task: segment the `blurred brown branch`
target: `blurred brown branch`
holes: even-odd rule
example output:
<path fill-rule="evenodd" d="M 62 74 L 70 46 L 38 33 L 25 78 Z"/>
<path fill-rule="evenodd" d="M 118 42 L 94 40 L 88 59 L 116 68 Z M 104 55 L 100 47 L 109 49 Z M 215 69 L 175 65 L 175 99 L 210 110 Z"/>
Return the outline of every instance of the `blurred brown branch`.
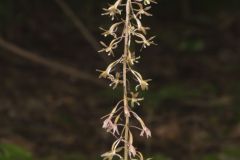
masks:
<path fill-rule="evenodd" d="M 64 1 L 65 0 L 55 0 L 56 2 L 62 10 L 65 15 L 72 21 L 79 31 L 89 43 L 96 51 L 99 51 L 101 48 L 98 42 L 95 38 L 87 28 L 81 21 L 77 16 L 71 9 Z M 101 58 L 107 63 L 111 62 L 109 61 L 111 60 L 107 57 L 100 54 Z"/>
<path fill-rule="evenodd" d="M 94 76 L 90 74 L 79 70 L 72 67 L 66 66 L 57 62 L 50 60 L 47 59 L 37 55 L 36 53 L 33 53 L 18 47 L 18 46 L 15 45 L 6 41 L 2 38 L 0 36 L 0 47 L 1 47 L 6 50 L 7 50 L 16 55 L 20 56 L 33 62 L 35 62 L 44 66 L 55 70 L 66 74 L 76 78 L 90 82 L 98 86 L 103 86 L 105 85 Z"/>

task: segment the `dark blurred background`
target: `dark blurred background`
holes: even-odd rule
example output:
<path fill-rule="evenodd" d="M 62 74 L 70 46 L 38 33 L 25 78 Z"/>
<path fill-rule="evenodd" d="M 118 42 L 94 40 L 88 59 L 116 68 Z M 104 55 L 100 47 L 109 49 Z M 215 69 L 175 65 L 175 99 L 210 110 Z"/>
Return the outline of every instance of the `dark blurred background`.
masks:
<path fill-rule="evenodd" d="M 112 139 L 110 135 L 105 133 L 101 128 L 102 123 L 100 118 L 110 110 L 121 94 L 121 90 L 113 91 L 106 86 L 104 80 L 99 79 L 96 70 L 106 67 L 108 59 L 103 58 L 101 54 L 97 53 L 98 41 L 104 39 L 100 34 L 99 26 L 104 27 L 110 25 L 110 19 L 101 16 L 101 8 L 114 1 L 100 0 L 64 0 L 37 0 L 0 0 L 0 156 L 0 160 L 97 160 L 100 154 L 109 149 Z M 146 140 L 136 135 L 136 145 L 147 155 L 152 157 L 156 160 L 240 160 L 240 32 L 240 0 L 158 0 L 159 4 L 154 6 L 152 12 L 155 15 L 144 20 L 152 29 L 148 34 L 157 36 L 155 41 L 159 44 L 141 51 L 142 61 L 137 67 L 146 78 L 152 78 L 150 90 L 144 94 L 146 102 L 137 110 L 145 119 L 153 134 L 152 140 Z"/>

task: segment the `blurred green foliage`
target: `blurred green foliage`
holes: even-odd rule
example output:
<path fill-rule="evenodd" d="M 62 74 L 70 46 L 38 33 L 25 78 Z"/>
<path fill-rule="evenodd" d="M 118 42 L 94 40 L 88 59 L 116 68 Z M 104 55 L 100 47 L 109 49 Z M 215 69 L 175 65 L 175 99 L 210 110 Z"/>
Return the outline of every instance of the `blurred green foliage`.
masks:
<path fill-rule="evenodd" d="M 214 154 L 208 154 L 210 155 L 206 155 L 201 158 L 203 160 L 219 160 L 218 155 Z"/>
<path fill-rule="evenodd" d="M 195 87 L 192 86 L 187 84 L 179 83 L 174 83 L 176 84 L 171 84 L 165 85 L 160 88 L 159 89 L 154 91 L 151 90 L 143 96 L 147 97 L 146 98 L 146 103 L 153 107 L 157 107 L 163 102 L 167 100 L 177 101 L 181 101 L 192 100 L 198 99 L 208 94 L 215 94 L 217 91 L 217 89 L 213 84 L 207 83 L 202 84 Z"/>
<path fill-rule="evenodd" d="M 204 41 L 200 39 L 196 39 L 194 40 L 190 40 L 182 41 L 179 46 L 179 49 L 182 51 L 186 51 L 192 53 L 194 53 L 198 51 L 202 51 L 204 49 L 205 45 Z"/>
<path fill-rule="evenodd" d="M 208 154 L 203 156 L 200 160 L 239 160 L 240 156 L 240 150 L 239 146 L 230 146 L 232 147 L 227 147 L 222 150 L 221 152 L 213 154 Z"/>
<path fill-rule="evenodd" d="M 161 154 L 157 154 L 159 155 L 155 155 L 153 158 L 153 160 L 172 160 L 170 158 L 165 156 Z"/>
<path fill-rule="evenodd" d="M 33 160 L 31 153 L 28 151 L 19 146 L 12 144 L 0 144 L 0 160 Z M 222 149 L 222 151 L 214 153 L 209 154 L 205 154 L 205 155 L 198 158 L 198 160 L 239 160 L 240 154 L 240 147 L 238 146 L 230 146 L 232 147 L 227 147 Z M 64 154 L 65 155 L 55 153 L 55 154 L 49 156 L 44 158 L 41 158 L 41 160 L 86 160 L 86 158 L 83 154 L 79 153 L 75 152 L 77 153 L 72 152 L 74 153 Z M 171 158 L 160 153 L 153 156 L 152 157 L 153 160 L 171 160 Z M 100 160 L 101 159 L 100 157 L 96 158 L 96 159 Z"/>
<path fill-rule="evenodd" d="M 64 160 L 86 160 L 86 157 L 79 153 L 74 153 L 70 154 L 67 154 L 62 156 L 61 159 Z M 60 157 L 59 157 L 55 160 L 60 159 Z"/>
<path fill-rule="evenodd" d="M 240 157 L 240 147 L 236 146 L 231 146 L 233 147 L 228 147 L 224 149 L 222 153 L 221 152 L 220 157 L 224 157 L 221 159 L 226 160 L 238 160 Z"/>
<path fill-rule="evenodd" d="M 5 24 L 9 22 L 10 20 L 11 22 L 11 18 L 13 15 L 13 6 L 14 6 L 12 1 L 10 0 L 0 0 L 0 21 L 1 21 L 0 25 L 1 29 L 2 27 L 6 27 Z"/>
<path fill-rule="evenodd" d="M 31 153 L 24 149 L 16 145 L 12 144 L 0 144 L 0 160 L 32 160 L 32 158 Z"/>

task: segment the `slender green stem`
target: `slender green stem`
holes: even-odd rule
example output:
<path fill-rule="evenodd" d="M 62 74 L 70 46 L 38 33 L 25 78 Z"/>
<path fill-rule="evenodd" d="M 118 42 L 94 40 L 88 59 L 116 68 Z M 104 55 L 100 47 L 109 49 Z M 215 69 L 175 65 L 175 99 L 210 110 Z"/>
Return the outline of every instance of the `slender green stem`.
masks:
<path fill-rule="evenodd" d="M 129 49 L 129 29 L 130 11 L 130 6 L 131 0 L 127 0 L 126 5 L 126 14 L 124 36 L 125 34 L 124 49 L 124 53 L 123 70 L 123 89 L 124 93 L 123 94 L 124 104 L 125 122 L 125 133 L 124 137 L 125 141 L 124 150 L 124 160 L 128 160 L 128 153 L 129 148 L 128 144 L 129 134 L 129 112 L 127 96 L 127 64 L 126 59 L 128 55 Z"/>

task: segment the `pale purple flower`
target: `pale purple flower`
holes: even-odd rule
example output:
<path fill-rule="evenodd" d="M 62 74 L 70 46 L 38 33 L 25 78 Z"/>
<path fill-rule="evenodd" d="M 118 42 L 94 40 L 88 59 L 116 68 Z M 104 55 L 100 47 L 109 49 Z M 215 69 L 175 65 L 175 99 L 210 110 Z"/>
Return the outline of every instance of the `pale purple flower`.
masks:
<path fill-rule="evenodd" d="M 141 130 L 140 136 L 144 136 L 144 134 L 145 134 L 147 138 L 151 137 L 151 132 L 147 127 L 143 127 L 142 132 Z"/>
<path fill-rule="evenodd" d="M 119 133 L 117 125 L 111 121 L 111 117 L 107 118 L 106 120 L 104 120 L 102 128 L 106 129 L 108 133 L 109 132 L 111 132 L 114 136 L 116 132 L 119 136 Z"/>
<path fill-rule="evenodd" d="M 135 157 L 136 155 L 136 150 L 134 146 L 130 144 L 129 147 L 129 156 L 132 157 L 132 156 Z"/>

